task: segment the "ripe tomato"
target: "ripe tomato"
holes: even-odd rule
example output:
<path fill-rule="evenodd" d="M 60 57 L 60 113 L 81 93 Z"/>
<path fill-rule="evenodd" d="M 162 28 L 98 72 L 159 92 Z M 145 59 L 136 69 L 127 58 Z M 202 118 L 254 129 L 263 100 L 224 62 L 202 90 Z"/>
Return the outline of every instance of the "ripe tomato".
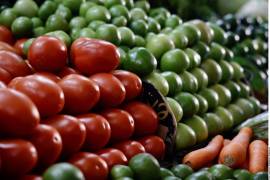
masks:
<path fill-rule="evenodd" d="M 115 165 L 119 165 L 118 164 L 122 165 L 126 165 L 128 162 L 127 158 L 126 157 L 123 152 L 119 151 L 121 150 L 110 148 L 106 148 L 108 149 L 104 149 L 97 152 L 98 155 L 104 160 L 105 160 L 108 166 L 109 170 Z"/>
<path fill-rule="evenodd" d="M 9 29 L 4 26 L 1 25 L 0 28 L 0 41 L 6 42 L 7 43 L 11 45 L 13 44 L 13 38 L 12 33 Z"/>
<path fill-rule="evenodd" d="M 30 68 L 22 58 L 16 54 L 8 51 L 0 51 L 0 67 L 4 69 L 12 75 L 12 77 L 23 76 L 25 76 L 31 74 L 32 72 Z"/>
<path fill-rule="evenodd" d="M 41 176 L 33 175 L 25 175 L 21 177 L 20 176 L 19 180 L 42 180 L 42 177 Z"/>
<path fill-rule="evenodd" d="M 0 81 L 0 88 L 6 88 L 6 86 L 4 82 Z"/>
<path fill-rule="evenodd" d="M 144 137 L 138 140 L 144 147 L 146 151 L 146 152 L 151 154 L 158 159 L 160 159 L 164 156 L 165 150 L 165 145 L 164 140 L 157 136 L 146 136 L 148 137 Z"/>
<path fill-rule="evenodd" d="M 37 152 L 37 151 L 33 145 L 29 142 L 24 140 L 16 139 L 11 139 L 7 140 L 1 140 L 0 143 L 1 165 L 0 173 L 0 177 L 18 177 L 23 175 L 29 172 L 33 169 L 37 162 L 38 157 Z"/>
<path fill-rule="evenodd" d="M 135 125 L 135 130 L 134 134 L 138 136 L 141 136 L 153 134 L 157 131 L 159 122 L 158 121 L 158 117 L 154 110 L 149 106 L 141 102 L 135 101 L 133 102 L 131 102 L 124 106 L 124 110 L 125 110 L 131 114 L 134 119 Z"/>
<path fill-rule="evenodd" d="M 114 107 L 119 105 L 124 101 L 126 92 L 124 87 L 122 83 L 114 76 L 112 74 L 104 73 L 99 73 L 90 77 L 91 79 L 97 83 L 100 89 L 100 104 L 104 106 L 110 107 Z"/>
<path fill-rule="evenodd" d="M 6 84 L 7 84 L 12 80 L 12 76 L 9 72 L 2 68 L 0 68 L 0 80 Z"/>
<path fill-rule="evenodd" d="M 16 78 L 10 82 L 9 87 L 16 90 L 21 92 L 28 96 L 35 104 L 37 107 L 42 118 L 54 115 L 58 113 L 63 109 L 64 105 L 64 94 L 61 88 L 54 82 L 48 79 L 38 75 L 30 75 L 32 76 L 28 76 L 21 78 Z"/>
<path fill-rule="evenodd" d="M 29 39 L 25 38 L 21 38 L 23 39 L 19 39 L 15 42 L 14 47 L 18 53 L 18 55 L 23 56 L 24 52 L 23 54 L 23 49 L 24 43 Z"/>
<path fill-rule="evenodd" d="M 39 114 L 37 109 L 33 102 L 25 95 L 17 91 L 6 88 L 2 88 L 1 90 L 0 88 L 0 134 L 2 135 L 15 136 L 22 136 L 26 135 L 31 134 L 36 127 L 39 123 Z"/>
<path fill-rule="evenodd" d="M 44 124 L 40 124 L 29 138 L 29 140 L 33 143 L 37 150 L 38 156 L 38 161 L 37 166 L 40 168 L 45 168 L 52 164 L 59 158 L 62 148 L 62 140 L 60 135 L 56 129 L 50 126 Z"/>
<path fill-rule="evenodd" d="M 92 80 L 81 75 L 73 74 L 72 74 L 63 78 L 58 84 L 62 89 L 64 93 L 65 99 L 65 104 L 64 108 L 65 112 L 72 114 L 79 114 L 88 112 L 91 108 L 95 106 L 98 101 L 100 97 L 100 95 L 99 86 L 93 81 Z"/>
<path fill-rule="evenodd" d="M 134 121 L 132 116 L 127 112 L 123 110 L 119 109 L 111 108 L 112 109 L 108 109 L 101 112 L 101 115 L 105 117 L 109 123 L 111 128 L 111 139 L 109 139 L 113 142 L 125 140 L 129 139 L 132 135 L 134 131 Z"/>
<path fill-rule="evenodd" d="M 68 67 L 64 67 L 58 74 L 58 76 L 62 78 L 68 75 L 73 74 L 78 74 L 80 73 L 76 70 L 72 68 Z"/>
<path fill-rule="evenodd" d="M 61 154 L 64 156 L 68 156 L 75 153 L 76 152 L 81 148 L 85 140 L 86 136 L 86 129 L 83 123 L 76 118 L 72 116 L 66 115 L 56 115 L 52 117 L 51 117 L 45 121 L 44 122 L 48 125 L 52 126 L 53 127 L 60 133 L 63 145 L 62 152 Z"/>
<path fill-rule="evenodd" d="M 2 50 L 9 51 L 14 53 L 19 54 L 17 50 L 9 44 L 5 42 L 0 41 L 0 50 Z"/>
<path fill-rule="evenodd" d="M 136 141 L 132 141 L 128 140 L 129 141 L 124 141 L 120 143 L 114 145 L 113 147 L 117 149 L 118 149 L 124 153 L 128 160 L 129 160 L 134 156 L 140 153 L 144 153 L 145 151 L 145 149 L 143 145 Z"/>
<path fill-rule="evenodd" d="M 91 153 L 84 152 L 80 152 L 72 156 L 72 158 L 68 161 L 80 169 L 84 175 L 85 179 L 88 180 L 106 180 L 108 176 L 109 170 L 108 172 L 108 167 L 106 163 L 102 158 L 95 154 Z"/>
<path fill-rule="evenodd" d="M 30 46 L 28 52 L 28 59 L 33 68 L 38 71 L 42 71 L 57 72 L 61 70 L 66 66 L 67 62 L 68 55 L 66 45 L 62 41 L 57 38 L 50 36 L 41 36 L 37 38 L 36 38 Z"/>
<path fill-rule="evenodd" d="M 142 87 L 142 82 L 140 78 L 135 74 L 127 71 L 119 70 L 115 70 L 114 72 L 113 70 L 113 75 L 120 80 L 123 85 L 124 85 L 126 92 L 126 100 L 128 100 L 132 99 L 136 97 L 141 93 Z"/>
<path fill-rule="evenodd" d="M 61 78 L 54 74 L 49 72 L 37 72 L 33 75 L 38 75 L 49 79 L 57 83 L 58 82 L 62 79 Z"/>
<path fill-rule="evenodd" d="M 105 72 L 109 72 L 115 69 L 116 69 L 120 62 L 120 55 L 118 51 L 116 46 L 108 42 L 101 40 L 86 38 L 78 38 L 78 39 L 74 41 L 71 47 L 71 59 L 73 64 L 77 70 L 86 75 L 91 75 L 97 73 Z"/>
<path fill-rule="evenodd" d="M 88 113 L 90 114 L 86 114 L 78 116 L 79 120 L 84 123 L 84 124 L 86 128 L 86 138 L 83 147 L 88 150 L 93 151 L 99 150 L 105 146 L 108 143 L 111 136 L 111 130 L 110 125 L 106 119 L 104 117 L 97 114 L 92 114 Z"/>

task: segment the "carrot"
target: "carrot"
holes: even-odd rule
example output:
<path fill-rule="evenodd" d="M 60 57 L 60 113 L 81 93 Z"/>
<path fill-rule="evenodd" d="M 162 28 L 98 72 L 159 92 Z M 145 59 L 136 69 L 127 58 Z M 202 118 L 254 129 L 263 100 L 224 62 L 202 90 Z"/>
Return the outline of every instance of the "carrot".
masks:
<path fill-rule="evenodd" d="M 187 154 L 183 159 L 183 163 L 188 165 L 194 169 L 199 169 L 203 167 L 215 159 L 218 155 L 223 145 L 223 138 L 221 135 L 217 135 L 212 139 L 206 147 L 193 151 Z"/>
<path fill-rule="evenodd" d="M 252 129 L 247 127 L 245 127 L 241 129 L 237 136 L 235 136 L 232 140 L 227 146 L 223 147 L 219 156 L 219 162 L 228 166 L 232 168 L 239 167 L 245 162 L 248 148 L 249 142 L 252 136 Z"/>
<path fill-rule="evenodd" d="M 249 158 L 247 155 L 245 162 L 239 167 L 242 169 L 250 170 L 249 169 Z"/>
<path fill-rule="evenodd" d="M 232 141 L 228 139 L 224 139 L 223 143 L 223 147 L 224 147 L 230 143 Z"/>
<path fill-rule="evenodd" d="M 268 150 L 267 144 L 261 140 L 254 140 L 249 146 L 249 171 L 253 173 L 262 172 L 260 171 L 265 171 L 267 166 Z"/>

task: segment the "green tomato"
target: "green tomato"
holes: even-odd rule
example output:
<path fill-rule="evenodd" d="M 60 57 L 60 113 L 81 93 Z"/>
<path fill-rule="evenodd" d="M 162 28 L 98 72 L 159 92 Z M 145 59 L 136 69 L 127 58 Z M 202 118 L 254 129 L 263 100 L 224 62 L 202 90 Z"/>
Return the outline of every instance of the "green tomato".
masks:
<path fill-rule="evenodd" d="M 148 32 L 159 33 L 161 29 L 161 27 L 159 23 L 157 22 L 158 21 L 150 17 L 148 17 L 148 22 L 147 20 L 148 24 Z"/>
<path fill-rule="evenodd" d="M 223 60 L 226 54 L 226 51 L 224 47 L 218 44 L 213 42 L 211 45 L 209 55 L 208 53 L 208 58 L 215 59 L 213 60 L 220 61 L 222 58 Z"/>
<path fill-rule="evenodd" d="M 51 31 L 62 30 L 66 32 L 69 30 L 69 26 L 66 20 L 66 18 L 65 20 L 62 16 L 55 14 L 53 15 L 52 15 L 47 19 L 46 24 L 46 28 L 49 33 Z"/>
<path fill-rule="evenodd" d="M 196 77 L 198 84 L 198 90 L 202 89 L 203 88 L 207 87 L 208 83 L 208 76 L 203 69 L 199 68 L 195 68 L 190 72 Z"/>
<path fill-rule="evenodd" d="M 121 5 L 125 6 L 126 4 L 125 0 L 104 0 L 104 5 L 108 8 L 109 8 L 115 5 Z"/>
<path fill-rule="evenodd" d="M 120 34 L 117 29 L 117 27 L 111 24 L 105 24 L 100 26 L 99 26 L 96 31 L 96 37 L 99 39 L 105 40 L 110 42 L 116 45 L 119 45 L 121 40 L 121 38 Z"/>
<path fill-rule="evenodd" d="M 125 0 L 126 7 L 129 9 L 133 8 L 134 6 L 134 0 Z"/>
<path fill-rule="evenodd" d="M 153 17 L 156 21 L 160 24 L 161 28 L 165 27 L 166 18 L 164 16 L 160 15 Z"/>
<path fill-rule="evenodd" d="M 139 8 L 145 11 L 145 12 L 149 12 L 150 8 L 150 3 L 148 1 L 144 0 L 138 0 L 140 1 L 136 1 L 134 5 L 135 8 Z"/>
<path fill-rule="evenodd" d="M 214 32 L 213 41 L 222 45 L 225 45 L 227 41 L 227 36 L 225 32 L 222 28 L 215 24 L 211 23 L 207 24 L 212 28 Z"/>
<path fill-rule="evenodd" d="M 199 42 L 191 48 L 196 51 L 198 53 L 199 53 L 202 58 L 204 58 L 208 55 L 210 50 L 209 46 L 208 46 L 204 43 L 200 41 L 201 42 Z"/>
<path fill-rule="evenodd" d="M 61 4 L 60 4 L 57 9 L 55 13 L 56 14 L 61 16 L 68 21 L 72 18 L 72 13 L 70 9 Z"/>
<path fill-rule="evenodd" d="M 168 104 L 177 122 L 178 122 L 182 119 L 183 115 L 183 111 L 182 108 L 178 102 L 172 98 L 168 97 L 166 97 L 166 101 Z"/>
<path fill-rule="evenodd" d="M 130 13 L 131 21 L 140 20 L 148 21 L 147 20 L 147 16 L 145 12 L 146 11 L 141 10 L 143 9 L 137 8 L 135 8 L 131 10 Z"/>
<path fill-rule="evenodd" d="M 168 95 L 170 96 L 174 96 L 174 95 L 182 90 L 182 87 L 183 85 L 181 77 L 177 74 L 173 72 L 169 71 L 167 71 L 160 74 L 166 79 L 169 84 L 169 91 Z"/>
<path fill-rule="evenodd" d="M 191 24 L 184 24 L 179 26 L 175 29 L 182 33 L 186 36 L 187 36 L 189 45 L 191 46 L 195 44 L 199 41 L 201 37 L 201 33 L 199 29 L 195 26 Z"/>
<path fill-rule="evenodd" d="M 196 77 L 194 75 L 187 71 L 184 71 L 180 76 L 182 80 L 183 84 L 183 91 L 188 92 L 195 93 L 198 89 L 198 81 Z"/>
<path fill-rule="evenodd" d="M 112 24 L 113 24 L 118 27 L 122 27 L 126 26 L 128 21 L 127 20 L 124 16 L 118 16 L 120 17 L 116 17 L 112 19 Z"/>
<path fill-rule="evenodd" d="M 6 8 L 8 9 L 5 9 L 1 12 L 0 17 L 0 24 L 5 26 L 9 28 L 10 28 L 13 22 L 17 17 L 17 16 L 14 10 L 10 8 Z"/>
<path fill-rule="evenodd" d="M 189 69 L 189 70 L 199 66 L 201 63 L 201 57 L 197 52 L 190 48 L 186 48 L 188 49 L 185 49 L 185 52 L 189 58 L 190 62 L 188 69 Z"/>
<path fill-rule="evenodd" d="M 85 37 L 92 38 L 96 38 L 96 33 L 90 28 L 84 28 L 82 29 L 81 29 L 79 33 L 79 37 Z"/>
<path fill-rule="evenodd" d="M 43 20 L 47 20 L 47 18 L 55 12 L 57 8 L 57 3 L 53 1 L 45 1 L 40 7 L 38 13 L 39 18 Z"/>
<path fill-rule="evenodd" d="M 132 178 L 134 175 L 132 171 L 129 166 L 121 165 L 115 165 L 111 170 L 110 174 L 112 179 L 113 180 L 124 177 L 128 177 Z"/>
<path fill-rule="evenodd" d="M 86 21 L 83 17 L 77 16 L 78 17 L 73 17 L 69 23 L 69 25 L 70 29 L 77 28 L 83 28 L 87 25 Z"/>
<path fill-rule="evenodd" d="M 33 26 L 33 28 L 37 28 L 38 27 L 43 26 L 43 23 L 40 18 L 36 17 L 35 17 L 31 18 L 31 19 Z"/>
<path fill-rule="evenodd" d="M 146 22 L 144 20 L 140 19 L 139 20 L 133 21 L 131 22 L 130 27 L 134 33 L 141 36 L 145 36 L 148 30 L 148 26 Z"/>
<path fill-rule="evenodd" d="M 135 34 L 134 42 L 134 46 L 137 47 L 144 47 L 146 42 L 145 43 L 145 39 L 143 37 L 136 35 Z"/>
<path fill-rule="evenodd" d="M 28 50 L 30 46 L 35 39 L 36 38 L 32 38 L 28 39 L 25 43 L 24 41 L 23 48 L 23 53 L 26 57 L 28 53 Z"/>
<path fill-rule="evenodd" d="M 97 20 L 93 20 L 95 21 L 90 22 L 88 26 L 90 28 L 94 30 L 95 31 L 96 31 L 98 27 L 106 23 L 103 21 Z"/>
<path fill-rule="evenodd" d="M 85 2 L 84 2 L 80 5 L 79 14 L 81 17 L 85 17 L 87 10 L 92 7 L 98 4 L 95 4 L 97 3 L 87 1 Z"/>
<path fill-rule="evenodd" d="M 182 19 L 178 18 L 180 17 L 176 15 L 171 15 L 170 17 L 166 19 L 165 24 L 166 28 L 167 27 L 175 28 L 181 24 L 182 24 Z"/>
<path fill-rule="evenodd" d="M 13 22 L 11 26 L 11 30 L 14 35 L 18 37 L 23 37 L 31 35 L 33 26 L 33 24 L 30 18 L 26 17 L 19 17 L 17 18 L 13 21 Z"/>
<path fill-rule="evenodd" d="M 59 39 L 65 43 L 68 48 L 71 44 L 71 39 L 67 33 L 63 31 L 59 30 L 51 32 L 50 32 L 45 35 L 47 35 L 55 37 Z"/>
<path fill-rule="evenodd" d="M 188 44 L 188 40 L 187 36 L 186 36 L 182 33 L 176 30 L 174 30 L 170 33 L 169 34 L 170 39 L 174 42 L 176 48 L 182 49 L 186 48 Z"/>
<path fill-rule="evenodd" d="M 119 31 L 121 41 L 121 45 L 126 45 L 130 47 L 134 45 L 135 37 L 134 33 L 128 28 L 126 27 L 121 27 L 119 28 L 118 29 L 118 33 Z"/>
<path fill-rule="evenodd" d="M 167 96 L 169 91 L 169 84 L 167 80 L 160 74 L 156 72 L 152 72 L 152 73 L 147 76 L 146 76 L 144 80 L 145 80 L 153 85 L 163 96 Z"/>
<path fill-rule="evenodd" d="M 177 94 L 176 95 L 174 98 L 181 106 L 183 110 L 183 116 L 186 117 L 191 117 L 198 112 L 199 108 L 199 102 L 197 98 L 194 95 L 187 92 L 181 92 Z"/>
<path fill-rule="evenodd" d="M 155 8 L 151 9 L 149 13 L 150 17 L 155 17 L 159 15 L 160 15 L 167 19 L 168 17 L 169 19 L 170 13 L 166 8 L 161 7 L 159 8 Z"/>
<path fill-rule="evenodd" d="M 38 13 L 38 7 L 35 1 L 31 0 L 19 0 L 14 4 L 13 8 L 17 15 L 19 16 L 23 16 L 30 17 L 30 18 L 36 16 Z"/>
<path fill-rule="evenodd" d="M 80 37 L 80 33 L 81 29 L 77 28 L 73 28 L 75 29 L 72 29 L 70 33 L 70 38 L 71 36 L 72 41 L 74 41 Z"/>
<path fill-rule="evenodd" d="M 63 5 L 70 9 L 73 13 L 78 13 L 79 11 L 81 3 L 82 5 L 83 0 L 62 0 Z"/>
<path fill-rule="evenodd" d="M 109 10 L 111 14 L 111 15 L 113 18 L 121 16 L 124 16 L 128 21 L 130 18 L 130 14 L 128 10 L 125 6 L 121 5 L 116 5 L 112 6 Z"/>
<path fill-rule="evenodd" d="M 106 8 L 102 6 L 97 5 L 97 6 L 90 7 L 87 11 L 85 16 L 88 23 L 95 20 L 100 20 L 106 22 L 110 21 L 111 17 L 111 15 L 107 8 Z"/>
<path fill-rule="evenodd" d="M 34 37 L 37 37 L 42 35 L 46 33 L 47 32 L 45 27 L 41 26 L 42 27 L 38 27 L 33 30 Z"/>

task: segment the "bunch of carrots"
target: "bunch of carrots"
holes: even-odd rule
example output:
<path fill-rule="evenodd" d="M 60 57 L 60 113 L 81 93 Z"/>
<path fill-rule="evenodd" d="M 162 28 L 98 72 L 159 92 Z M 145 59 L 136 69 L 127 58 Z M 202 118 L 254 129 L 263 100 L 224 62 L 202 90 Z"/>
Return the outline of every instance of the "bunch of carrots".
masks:
<path fill-rule="evenodd" d="M 252 138 L 252 129 L 247 127 L 243 127 L 240 131 L 232 140 L 225 139 L 220 135 L 215 136 L 209 143 L 206 147 L 193 151 L 187 154 L 183 159 L 183 163 L 188 165 L 194 169 L 199 169 L 205 167 L 210 164 L 214 163 L 217 159 L 218 163 L 226 165 L 232 168 L 241 168 L 249 170 L 251 173 L 255 173 L 259 172 L 266 171 L 267 167 L 268 149 L 267 144 L 263 141 L 259 140 L 255 140 L 251 142 Z"/>

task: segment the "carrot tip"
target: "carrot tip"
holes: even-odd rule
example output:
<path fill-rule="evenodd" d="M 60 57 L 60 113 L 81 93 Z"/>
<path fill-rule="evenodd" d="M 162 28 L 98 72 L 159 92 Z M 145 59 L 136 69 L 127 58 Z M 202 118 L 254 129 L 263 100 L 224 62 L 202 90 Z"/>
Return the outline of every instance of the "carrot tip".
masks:
<path fill-rule="evenodd" d="M 227 156 L 223 158 L 225 159 L 224 160 L 223 164 L 225 164 L 225 165 L 230 167 L 231 166 L 235 163 L 234 158 L 230 157 L 231 156 Z"/>

